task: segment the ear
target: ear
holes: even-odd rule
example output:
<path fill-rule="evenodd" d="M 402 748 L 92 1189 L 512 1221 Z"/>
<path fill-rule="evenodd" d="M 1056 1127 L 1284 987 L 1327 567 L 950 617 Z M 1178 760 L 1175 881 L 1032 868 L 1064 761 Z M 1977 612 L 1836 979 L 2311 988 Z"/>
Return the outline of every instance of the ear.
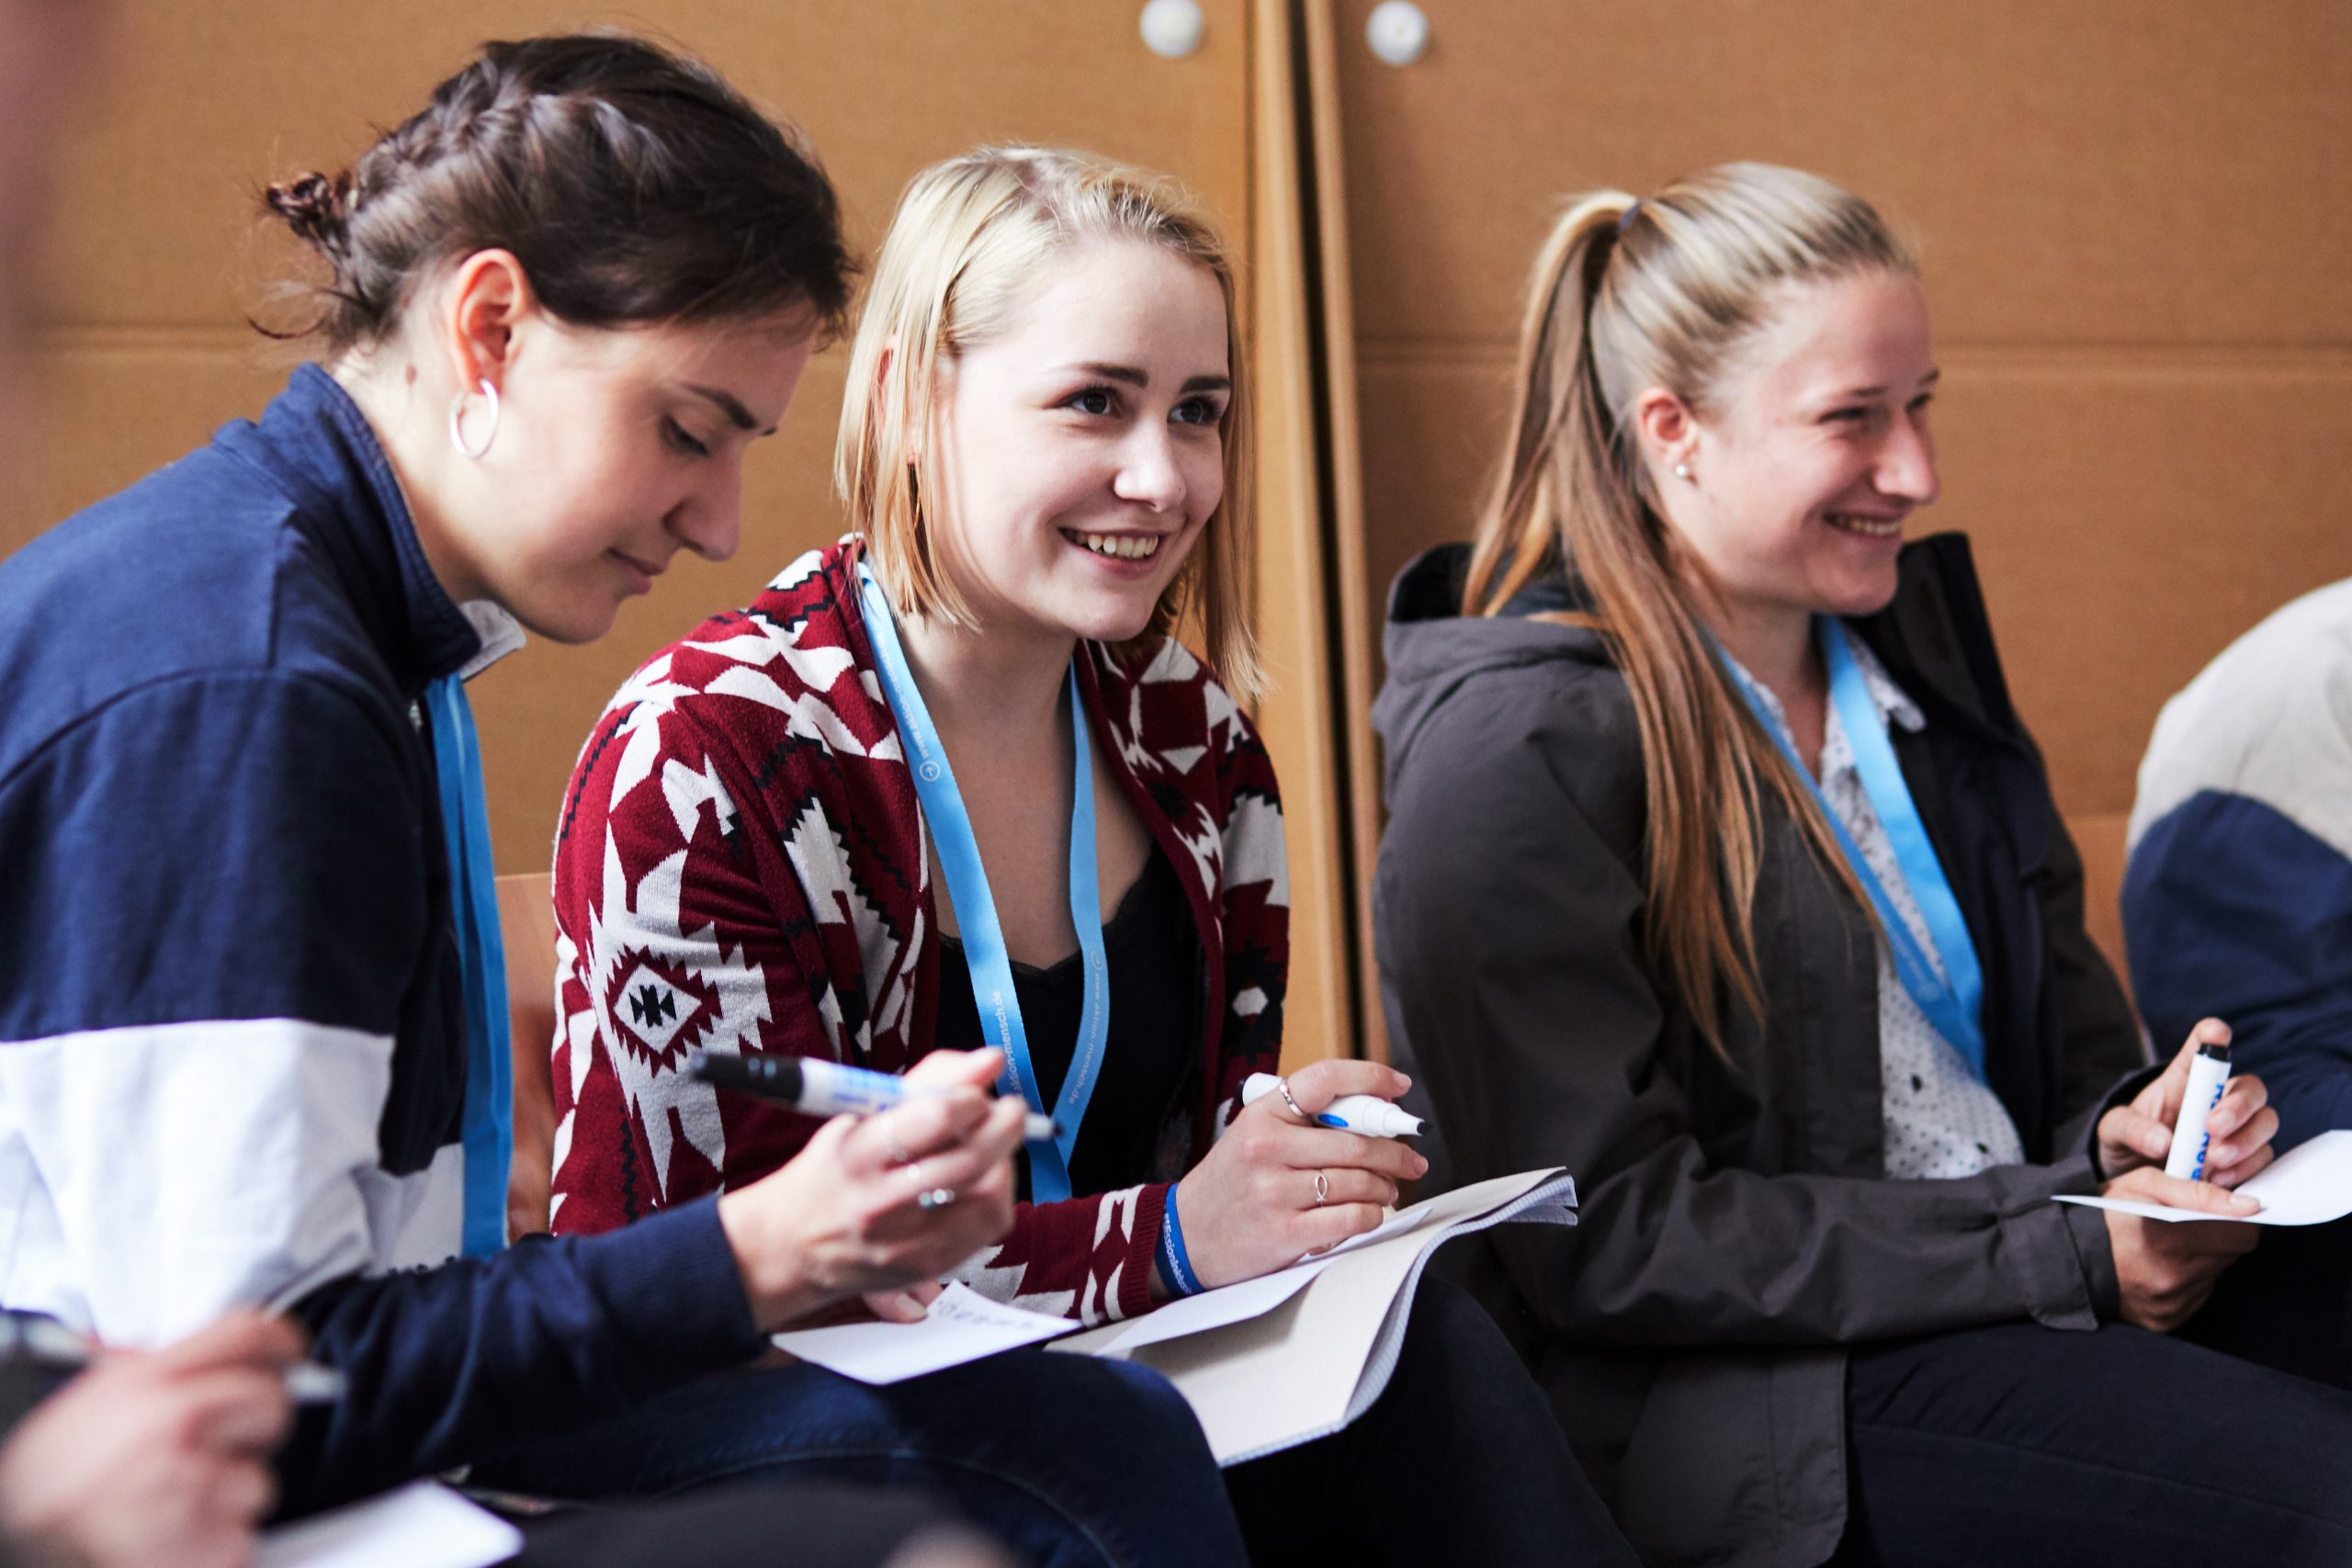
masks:
<path fill-rule="evenodd" d="M 493 249 L 474 253 L 458 265 L 444 294 L 438 331 L 459 386 L 469 390 L 484 379 L 502 387 L 515 355 L 515 333 L 538 312 L 535 294 L 521 263 L 510 251 Z"/>
<path fill-rule="evenodd" d="M 1671 469 L 1676 463 L 1687 460 L 1698 436 L 1698 423 L 1693 413 L 1679 396 L 1661 387 L 1652 387 L 1639 395 L 1634 401 L 1633 422 L 1644 459 L 1654 473 Z"/>

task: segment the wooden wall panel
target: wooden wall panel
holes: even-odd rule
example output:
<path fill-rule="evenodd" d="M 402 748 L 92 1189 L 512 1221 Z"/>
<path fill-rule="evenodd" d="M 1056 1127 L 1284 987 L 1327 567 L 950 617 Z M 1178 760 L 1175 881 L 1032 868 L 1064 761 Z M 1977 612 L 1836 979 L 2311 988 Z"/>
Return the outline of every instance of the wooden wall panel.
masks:
<path fill-rule="evenodd" d="M 1362 42 L 1371 0 L 1337 0 L 1364 440 L 1364 570 L 1376 592 L 1415 550 L 1467 534 L 1506 417 L 1515 314 L 1532 251 L 1568 193 L 1608 184 L 1640 191 L 1675 174 L 1738 157 L 1809 166 L 1871 197 L 1921 251 L 1945 378 L 1937 417 L 1945 499 L 1914 525 L 1973 535 L 2019 704 L 2047 751 L 2063 807 L 2098 818 L 2129 809 L 2136 762 L 2159 705 L 2220 648 L 2280 602 L 2352 570 L 2352 473 L 2338 458 L 2352 432 L 2352 10 L 2313 0 L 2257 0 L 2217 9 L 2148 0 L 1891 7 L 1857 0 L 1677 0 L 1638 7 L 1591 1 L 1420 0 L 1434 30 L 1425 59 L 1402 70 L 1379 63 Z"/>
<path fill-rule="evenodd" d="M 1091 148 L 1182 175 L 1231 223 L 1247 211 L 1247 152 L 1243 133 L 1245 19 L 1241 0 L 1207 0 L 1207 41 L 1190 60 L 1160 61 L 1140 44 L 1135 6 L 1082 0 L 1008 0 L 985 6 L 928 0 L 652 0 L 628 6 L 566 4 L 560 0 L 404 0 L 368 6 L 316 5 L 312 0 L 127 0 L 111 88 L 74 155 L 61 243 L 67 320 L 214 325 L 237 321 L 278 246 L 254 246 L 251 194 L 273 175 L 344 163 L 422 103 L 431 85 L 464 62 L 479 40 L 589 25 L 623 26 L 665 37 L 709 60 L 746 93 L 807 129 L 842 190 L 859 243 L 877 241 L 903 181 L 922 165 L 984 141 L 1023 139 Z"/>
<path fill-rule="evenodd" d="M 1962 348 L 1945 354 L 1947 387 L 1940 410 L 1946 499 L 1928 515 L 1939 526 L 1965 527 L 1974 541 L 2017 700 L 2052 759 L 2059 803 L 2069 812 L 2129 812 L 2139 760 L 2161 705 L 2241 633 L 2288 600 L 2352 571 L 2352 469 L 2337 456 L 2352 449 L 2352 361 L 2317 355 L 2281 361 L 2098 363 L 2083 355 L 2055 359 Z"/>
<path fill-rule="evenodd" d="M 1420 0 L 1434 29 L 1429 54 L 1401 71 L 1378 62 L 1362 44 L 1371 0 L 1341 0 L 1342 68 L 1361 323 L 1368 339 L 1508 337 L 1525 266 L 1562 194 L 1600 185 L 1643 186 L 1732 158 L 1809 166 L 1865 194 L 1923 238 L 1946 335 L 1998 341 L 2284 342 L 2352 337 L 2352 295 L 2342 287 L 2352 229 L 2341 150 L 2352 141 L 2352 9 L 2325 0 L 2247 0 L 2220 7 L 2156 0 L 2003 0 L 1892 6 L 1868 0 L 1673 0 L 1633 6 L 1602 0 Z"/>
<path fill-rule="evenodd" d="M 222 421 L 257 411 L 292 362 L 241 324 L 300 261 L 291 241 L 254 221 L 254 191 L 269 179 L 313 166 L 337 167 L 408 111 L 482 39 L 604 22 L 657 32 L 707 58 L 753 97 L 801 122 L 843 191 L 854 242 L 870 254 L 904 181 L 922 164 L 985 141 L 1023 140 L 1089 147 L 1178 175 L 1242 242 L 1250 208 L 1246 0 L 1208 0 L 1204 47 L 1182 62 L 1152 57 L 1136 36 L 1137 6 L 1087 0 L 651 0 L 626 8 L 525 0 L 404 0 L 370 6 L 321 6 L 307 0 L 125 0 L 110 75 L 67 168 L 55 246 L 63 289 L 43 356 L 47 433 L 34 480 L 0 512 L 0 552 L 198 443 Z M 477 685 L 499 869 L 543 870 L 560 795 L 581 740 L 611 691 L 640 658 L 715 609 L 740 603 L 795 554 L 840 532 L 828 471 L 843 355 L 838 348 L 813 365 L 780 436 L 756 451 L 747 476 L 744 546 L 724 567 L 689 562 L 625 609 L 613 635 L 585 649 L 535 645 Z"/>

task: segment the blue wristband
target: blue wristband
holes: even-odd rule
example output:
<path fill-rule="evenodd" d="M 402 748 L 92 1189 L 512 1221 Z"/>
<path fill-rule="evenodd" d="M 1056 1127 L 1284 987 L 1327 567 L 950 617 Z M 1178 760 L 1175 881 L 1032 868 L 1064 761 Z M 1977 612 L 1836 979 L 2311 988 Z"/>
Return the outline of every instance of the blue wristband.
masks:
<path fill-rule="evenodd" d="M 1179 1297 L 1188 1297 L 1200 1293 L 1204 1288 L 1190 1266 L 1177 1209 L 1176 1193 L 1178 1184 L 1171 1184 L 1166 1194 L 1159 1241 L 1159 1260 L 1164 1275 Z"/>

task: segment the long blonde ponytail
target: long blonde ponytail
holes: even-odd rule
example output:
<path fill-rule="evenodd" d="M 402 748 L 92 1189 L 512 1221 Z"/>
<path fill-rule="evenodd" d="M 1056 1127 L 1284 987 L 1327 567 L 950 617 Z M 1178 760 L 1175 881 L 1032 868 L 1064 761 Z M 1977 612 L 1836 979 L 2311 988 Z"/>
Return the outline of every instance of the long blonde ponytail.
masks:
<path fill-rule="evenodd" d="M 1594 613 L 1563 617 L 1596 629 L 1624 675 L 1637 716 L 1646 801 L 1645 943 L 1705 1037 L 1721 1046 L 1728 1021 L 1725 1000 L 1759 1012 L 1763 989 L 1755 957 L 1753 907 L 1762 852 L 1761 796 L 1768 790 L 1781 800 L 1825 866 L 1861 897 L 1813 795 L 1733 689 L 1692 600 L 1702 571 L 1662 520 L 1631 430 L 1633 402 L 1645 389 L 1663 386 L 1695 409 L 1709 407 L 1742 347 L 1768 320 L 1775 288 L 1877 268 L 1911 275 L 1917 265 L 1867 204 L 1815 176 L 1767 165 L 1731 164 L 1668 186 L 1646 199 L 1611 190 L 1579 197 L 1553 229 L 1536 260 L 1522 323 L 1510 444 L 1483 511 L 1464 593 L 1464 614 L 1495 615 L 1540 571 L 1562 562 L 1579 581 Z"/>

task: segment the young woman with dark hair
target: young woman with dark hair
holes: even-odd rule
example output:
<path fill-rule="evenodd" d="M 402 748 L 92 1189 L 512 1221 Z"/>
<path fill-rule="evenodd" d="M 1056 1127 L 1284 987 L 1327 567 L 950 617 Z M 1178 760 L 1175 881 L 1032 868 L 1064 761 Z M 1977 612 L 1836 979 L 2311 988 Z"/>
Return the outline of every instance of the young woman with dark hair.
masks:
<path fill-rule="evenodd" d="M 492 44 L 348 173 L 274 186 L 268 199 L 331 266 L 313 332 L 324 347 L 259 418 L 40 538 L 0 569 L 0 1301 L 130 1346 L 161 1342 L 243 1303 L 298 1318 L 349 1393 L 303 1416 L 279 1462 L 286 1503 L 303 1509 L 531 1445 L 761 1355 L 767 1331 L 859 1293 L 885 1315 L 919 1314 L 928 1281 L 1007 1227 L 1021 1107 L 990 1100 L 991 1053 L 945 1056 L 921 1075 L 936 1094 L 826 1133 L 767 1179 L 606 1235 L 503 1247 L 503 985 L 478 767 L 461 681 L 533 632 L 567 643 L 591 639 L 682 550 L 718 559 L 736 547 L 744 452 L 782 418 L 810 351 L 841 320 L 850 278 L 833 194 L 810 155 L 707 69 L 634 39 L 595 35 Z M 1165 1385 L 1071 1364 L 1132 1436 L 1125 1451 L 1074 1433 L 1041 1457 L 1070 1479 L 1019 1491 L 1023 1527 L 1088 1562 L 1097 1538 L 1069 1500 L 1139 1453 L 1166 1462 L 1169 1503 L 1222 1502 L 1197 1427 Z M 788 1520 L 808 1561 L 830 1560 L 823 1504 L 769 1508 L 766 1540 Z M 718 1457 L 666 1488 L 736 1472 Z M 702 1531 L 687 1554 L 728 1555 Z M 922 1158 L 920 1190 L 897 1155 Z"/>
<path fill-rule="evenodd" d="M 2192 1050 L 2227 1032 L 2208 1020 L 2162 1068 L 2148 1063 L 2124 996 L 2083 929 L 2083 878 L 2032 741 L 2011 705 L 1964 538 L 1903 539 L 1939 486 L 1928 411 L 1939 378 L 1917 269 L 1874 210 L 1796 170 L 1732 164 L 1643 197 L 1599 192 L 1565 215 L 1539 257 L 1522 325 L 1518 402 L 1476 546 L 1440 548 L 1408 568 L 1393 593 L 1380 726 L 1392 813 L 1375 881 L 1376 948 L 1393 1038 L 1425 1088 L 1460 1180 L 1553 1162 L 1575 1172 L 1583 1203 L 1572 1232 L 1497 1231 L 1482 1281 L 1646 1562 L 1700 1564 L 2331 1561 L 2352 1559 L 2352 1394 L 2251 1361 L 2294 1356 L 2333 1382 L 2346 1382 L 2345 1269 L 2291 1288 L 2335 1291 L 2333 1344 L 2284 1345 L 2212 1328 L 2257 1234 L 2248 1224 L 2173 1224 L 2052 1200 L 2104 1193 L 2243 1220 L 2256 1205 L 2229 1190 L 2265 1167 L 2278 1117 L 2243 1074 L 2211 1113 L 2208 1181 L 2162 1174 Z"/>

